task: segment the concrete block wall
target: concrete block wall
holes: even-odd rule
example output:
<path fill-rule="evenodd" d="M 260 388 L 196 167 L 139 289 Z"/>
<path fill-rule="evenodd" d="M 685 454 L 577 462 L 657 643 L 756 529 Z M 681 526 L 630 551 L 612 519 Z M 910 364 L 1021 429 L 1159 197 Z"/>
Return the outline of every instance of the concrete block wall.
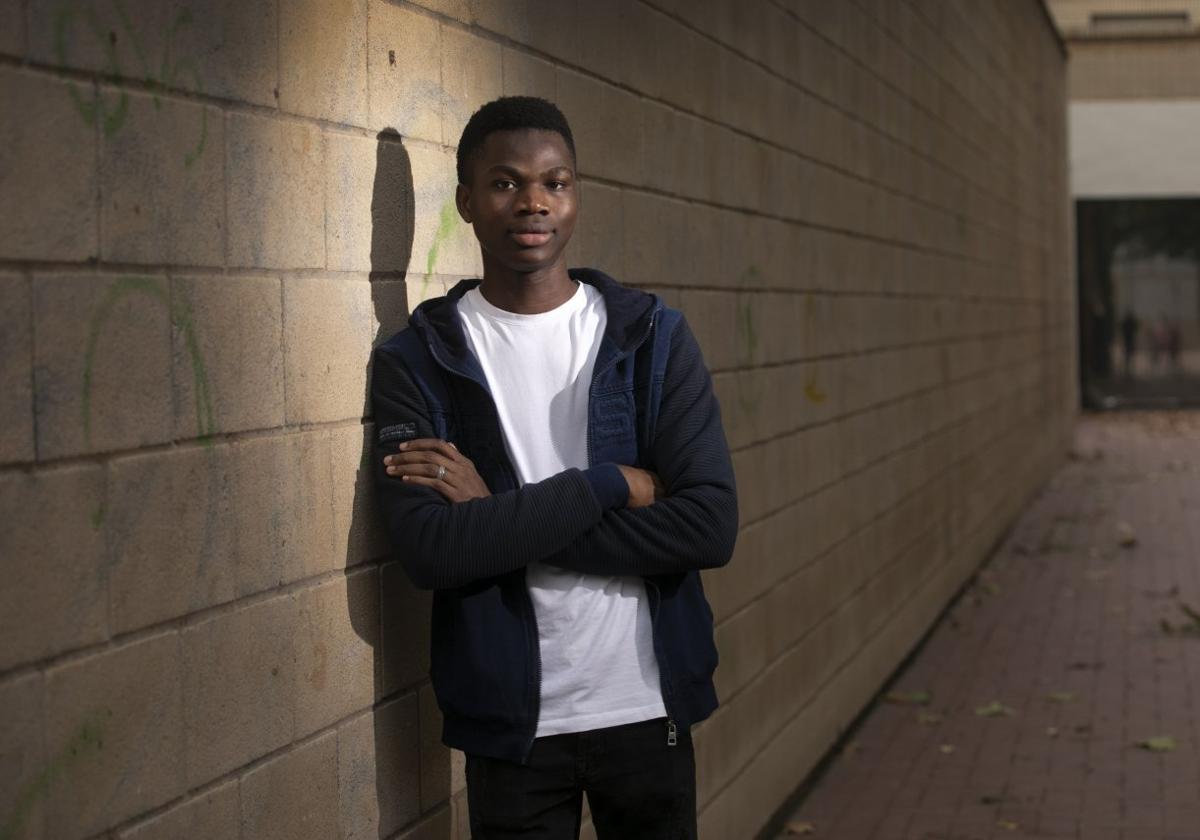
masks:
<path fill-rule="evenodd" d="M 378 528 L 364 454 L 372 429 L 366 395 L 370 346 L 402 326 L 412 305 L 481 270 L 473 237 L 453 212 L 454 144 L 471 110 L 503 92 L 555 98 L 574 124 L 584 182 L 583 215 L 571 258 L 657 292 L 689 315 L 714 373 L 741 487 L 743 529 L 732 565 L 705 578 L 718 623 L 720 711 L 696 732 L 703 837 L 750 838 L 811 769 L 937 615 L 1062 454 L 1076 403 L 1072 282 L 1069 275 L 1063 55 L 1038 2 L 923 0 L 578 0 L 537 5 L 526 0 L 8 0 L 0 6 L 0 564 L 0 835 L 6 839 L 220 837 L 467 837 L 461 758 L 438 744 L 439 714 L 426 678 L 429 598 L 410 587 Z"/>

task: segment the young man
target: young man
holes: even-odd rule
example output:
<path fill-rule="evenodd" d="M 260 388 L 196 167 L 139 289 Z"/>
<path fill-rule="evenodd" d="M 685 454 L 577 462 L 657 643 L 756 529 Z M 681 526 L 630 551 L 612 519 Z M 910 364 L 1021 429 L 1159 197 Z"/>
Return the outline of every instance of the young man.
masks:
<path fill-rule="evenodd" d="M 483 281 L 462 281 L 447 296 L 420 304 L 405 329 L 375 351 L 372 382 L 379 496 L 395 549 L 416 586 L 434 589 L 431 676 L 444 718 L 443 741 L 465 752 L 471 826 L 474 838 L 576 838 L 584 793 L 600 838 L 688 838 L 696 836 L 695 775 L 689 727 L 715 709 L 713 622 L 697 571 L 728 562 L 738 527 L 733 472 L 708 371 L 684 319 L 652 295 L 623 287 L 598 271 L 567 269 L 563 253 L 576 222 L 580 202 L 573 137 L 559 109 L 540 98 L 506 97 L 487 104 L 471 117 L 458 145 L 457 209 L 481 243 Z"/>

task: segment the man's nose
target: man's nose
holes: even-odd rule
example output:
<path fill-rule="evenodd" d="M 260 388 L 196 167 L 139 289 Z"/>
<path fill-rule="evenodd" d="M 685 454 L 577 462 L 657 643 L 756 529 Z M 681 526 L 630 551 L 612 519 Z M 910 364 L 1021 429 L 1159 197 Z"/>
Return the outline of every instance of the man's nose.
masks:
<path fill-rule="evenodd" d="M 521 190 L 518 195 L 517 208 L 519 212 L 530 214 L 547 214 L 549 209 L 543 193 L 535 184 Z"/>

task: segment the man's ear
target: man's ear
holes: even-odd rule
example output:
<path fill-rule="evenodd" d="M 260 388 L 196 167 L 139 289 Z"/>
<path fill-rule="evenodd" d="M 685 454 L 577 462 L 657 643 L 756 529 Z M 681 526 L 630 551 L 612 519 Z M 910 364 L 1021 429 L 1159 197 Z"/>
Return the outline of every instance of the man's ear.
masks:
<path fill-rule="evenodd" d="M 472 220 L 470 210 L 470 192 L 469 188 L 459 182 L 456 188 L 456 205 L 460 216 L 464 222 L 470 224 Z"/>

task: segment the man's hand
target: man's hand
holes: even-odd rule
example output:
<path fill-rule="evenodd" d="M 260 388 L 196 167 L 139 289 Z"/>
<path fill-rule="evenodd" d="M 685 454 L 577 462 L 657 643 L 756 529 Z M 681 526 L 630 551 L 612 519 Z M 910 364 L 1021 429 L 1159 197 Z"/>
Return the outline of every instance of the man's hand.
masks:
<path fill-rule="evenodd" d="M 657 499 L 665 496 L 665 490 L 657 474 L 643 469 L 624 465 L 617 465 L 629 486 L 629 495 L 626 508 L 635 508 L 649 506 Z"/>
<path fill-rule="evenodd" d="M 436 439 L 414 439 L 400 444 L 398 453 L 386 456 L 384 460 L 387 474 L 400 477 L 406 482 L 431 487 L 452 503 L 490 496 L 490 491 L 476 470 L 472 462 L 460 453 L 452 443 Z"/>

